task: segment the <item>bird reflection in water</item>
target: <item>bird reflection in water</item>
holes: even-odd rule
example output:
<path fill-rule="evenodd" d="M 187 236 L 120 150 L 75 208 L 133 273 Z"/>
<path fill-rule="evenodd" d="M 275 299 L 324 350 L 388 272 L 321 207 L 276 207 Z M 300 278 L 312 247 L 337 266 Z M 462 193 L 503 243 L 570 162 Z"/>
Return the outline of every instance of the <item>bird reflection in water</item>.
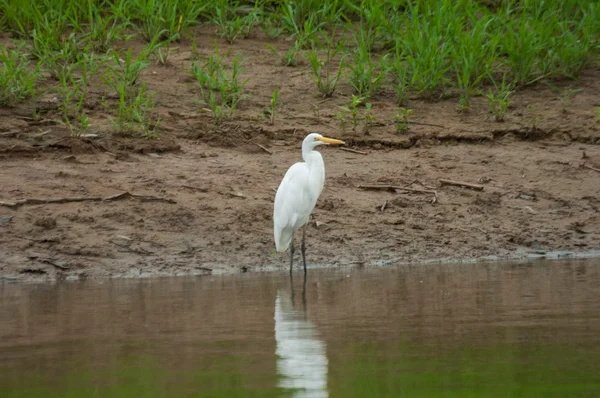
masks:
<path fill-rule="evenodd" d="M 302 293 L 302 309 L 296 309 L 293 277 L 290 273 L 290 292 L 289 296 L 278 290 L 275 305 L 275 328 L 278 387 L 294 390 L 292 397 L 328 397 L 327 382 L 328 363 L 325 343 L 320 339 L 315 325 L 307 319 L 306 308 L 306 272 L 304 275 Z"/>

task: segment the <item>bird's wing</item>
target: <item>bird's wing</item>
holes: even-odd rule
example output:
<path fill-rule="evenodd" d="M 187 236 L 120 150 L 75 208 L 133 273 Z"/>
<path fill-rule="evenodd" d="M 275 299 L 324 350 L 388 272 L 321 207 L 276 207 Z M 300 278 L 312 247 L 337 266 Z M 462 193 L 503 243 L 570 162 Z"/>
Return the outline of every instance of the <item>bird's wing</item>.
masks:
<path fill-rule="evenodd" d="M 282 250 L 286 250 L 292 237 L 287 235 L 292 233 L 294 229 L 299 227 L 309 216 L 315 202 L 308 187 L 310 182 L 309 177 L 309 167 L 304 162 L 298 162 L 290 167 L 284 177 L 276 193 L 274 207 L 274 227 L 276 246 L 282 246 Z M 286 236 L 282 237 L 282 233 Z"/>

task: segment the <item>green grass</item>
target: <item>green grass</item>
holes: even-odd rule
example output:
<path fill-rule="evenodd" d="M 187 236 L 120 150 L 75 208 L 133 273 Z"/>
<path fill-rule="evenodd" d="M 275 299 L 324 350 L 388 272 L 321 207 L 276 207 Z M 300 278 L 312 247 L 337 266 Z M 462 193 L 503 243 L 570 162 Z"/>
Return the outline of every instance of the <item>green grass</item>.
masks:
<path fill-rule="evenodd" d="M 268 43 L 264 44 L 278 59 L 280 65 L 294 67 L 298 65 L 297 57 L 302 47 L 302 43 L 298 40 L 294 40 L 288 49 L 283 53 L 276 49 L 275 47 Z"/>
<path fill-rule="evenodd" d="M 407 106 L 411 98 L 431 100 L 447 97 L 456 97 L 458 111 L 469 111 L 472 96 L 486 95 L 495 119 L 502 120 L 508 109 L 509 93 L 539 82 L 577 78 L 582 70 L 598 64 L 600 53 L 600 5 L 586 0 L 506 1 L 446 0 L 340 0 L 330 1 L 304 0 L 238 1 L 180 0 L 43 0 L 32 2 L 17 0 L 0 0 L 0 30 L 13 38 L 9 48 L 19 48 L 18 52 L 2 48 L 0 107 L 35 100 L 39 85 L 59 93 L 61 119 L 68 125 L 86 127 L 86 115 L 82 108 L 90 85 L 81 81 L 84 68 L 104 77 L 106 94 L 118 96 L 118 106 L 109 106 L 117 130 L 132 130 L 132 124 L 141 124 L 144 136 L 150 136 L 148 120 L 155 120 L 142 110 L 152 113 L 152 94 L 143 78 L 135 84 L 116 64 L 99 61 L 116 52 L 126 53 L 132 40 L 147 45 L 139 65 L 153 58 L 160 67 L 173 67 L 170 59 L 174 46 L 187 45 L 186 36 L 205 43 L 215 38 L 198 32 L 197 26 L 212 26 L 220 41 L 231 43 L 248 38 L 261 29 L 270 37 L 265 44 L 276 54 L 280 64 L 302 68 L 313 77 L 318 95 L 331 96 L 342 84 L 350 87 L 357 98 L 373 98 L 384 92 L 395 92 L 398 106 Z M 241 63 L 239 58 L 219 71 L 217 87 L 204 84 L 201 72 L 210 65 L 197 63 L 193 72 L 203 90 L 203 100 L 212 110 L 219 121 L 232 115 L 241 97 L 245 83 L 240 77 Z M 132 105 L 137 122 L 123 120 Z M 285 41 L 287 50 L 281 52 L 272 40 Z M 304 54 L 309 63 L 298 63 L 298 54 Z M 96 70 L 89 62 L 99 62 Z M 502 80 L 504 89 L 495 86 Z"/>
<path fill-rule="evenodd" d="M 319 92 L 325 97 L 332 97 L 342 76 L 346 55 L 341 56 L 337 62 L 334 61 L 343 48 L 343 41 L 336 40 L 336 32 L 334 29 L 330 35 L 323 34 L 322 40 L 315 39 L 315 45 L 305 56 L 310 64 L 314 82 Z"/>
<path fill-rule="evenodd" d="M 277 102 L 279 94 L 280 88 L 275 88 L 271 97 L 270 104 L 267 108 L 265 112 L 269 119 L 271 125 L 273 125 L 275 121 L 275 118 L 279 105 Z"/>
<path fill-rule="evenodd" d="M 36 83 L 39 78 L 40 71 L 39 64 L 32 69 L 29 68 L 30 62 L 19 47 L 17 50 L 0 47 L 0 106 L 12 106 L 34 96 Z"/>
<path fill-rule="evenodd" d="M 244 87 L 247 83 L 248 79 L 242 81 L 241 74 L 243 70 L 242 65 L 242 61 L 238 56 L 234 56 L 230 64 L 225 64 L 228 59 L 228 52 L 222 56 L 216 43 L 214 53 L 205 58 L 204 62 L 197 62 L 193 64 L 190 74 L 194 77 L 199 84 L 204 101 L 203 103 L 209 106 L 213 113 L 213 118 L 216 124 L 220 124 L 227 116 L 232 117 L 234 112 L 244 95 Z"/>
<path fill-rule="evenodd" d="M 393 118 L 397 133 L 403 133 L 409 130 L 409 123 L 408 118 L 413 112 L 413 110 L 402 107 L 399 106 L 397 114 Z"/>
<path fill-rule="evenodd" d="M 353 94 L 352 97 L 352 102 L 347 106 L 340 106 L 340 112 L 337 117 L 340 121 L 343 130 L 349 118 L 354 130 L 355 131 L 360 122 L 361 117 L 359 111 L 359 106 L 365 103 L 365 100 L 368 98 L 358 96 Z"/>
<path fill-rule="evenodd" d="M 495 81 L 494 83 L 495 89 L 488 89 L 486 96 L 489 107 L 489 113 L 493 115 L 496 121 L 501 122 L 505 120 L 505 116 L 510 106 L 510 97 L 513 92 L 513 85 L 506 83 L 506 76 L 504 76 L 501 83 L 498 85 Z"/>
<path fill-rule="evenodd" d="M 113 62 L 108 68 L 104 77 L 104 81 L 112 90 L 117 98 L 116 105 L 105 102 L 105 106 L 113 111 L 115 116 L 112 120 L 117 133 L 127 136 L 140 136 L 144 138 L 155 138 L 160 120 L 154 113 L 154 102 L 151 95 L 148 91 L 145 83 L 139 81 L 140 73 L 148 66 L 147 53 L 143 52 L 134 58 L 131 49 L 122 57 L 116 50 L 113 54 Z"/>
<path fill-rule="evenodd" d="M 353 89 L 355 94 L 360 97 L 371 98 L 379 91 L 389 70 L 389 66 L 387 61 L 388 53 L 379 59 L 375 59 L 371 55 L 369 46 L 368 37 L 360 32 L 355 36 L 356 46 L 352 54 L 348 54 L 352 61 L 347 63 L 349 71 L 349 83 Z"/>
<path fill-rule="evenodd" d="M 245 15 L 241 16 L 236 13 L 239 7 L 239 2 L 231 2 L 227 0 L 219 0 L 214 5 L 215 9 L 214 16 L 210 17 L 210 21 L 217 27 L 217 34 L 221 37 L 225 38 L 228 43 L 232 44 L 238 39 L 245 39 L 259 23 L 260 20 L 257 6 Z"/>

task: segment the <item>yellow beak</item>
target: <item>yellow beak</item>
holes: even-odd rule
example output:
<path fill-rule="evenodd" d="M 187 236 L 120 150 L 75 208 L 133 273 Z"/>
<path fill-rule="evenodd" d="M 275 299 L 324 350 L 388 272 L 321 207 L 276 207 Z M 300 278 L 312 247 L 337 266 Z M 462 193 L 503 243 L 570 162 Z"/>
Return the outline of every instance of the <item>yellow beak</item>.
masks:
<path fill-rule="evenodd" d="M 325 137 L 321 137 L 316 139 L 326 144 L 330 144 L 339 145 L 345 144 L 343 141 L 335 139 Z"/>

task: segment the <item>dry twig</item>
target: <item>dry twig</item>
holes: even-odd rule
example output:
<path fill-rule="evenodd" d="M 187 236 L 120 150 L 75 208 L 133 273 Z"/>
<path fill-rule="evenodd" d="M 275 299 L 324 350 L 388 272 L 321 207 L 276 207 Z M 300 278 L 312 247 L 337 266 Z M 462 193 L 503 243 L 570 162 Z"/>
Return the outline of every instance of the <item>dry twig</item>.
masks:
<path fill-rule="evenodd" d="M 590 166 L 584 163 L 585 164 L 581 164 L 580 167 L 586 168 L 597 172 L 600 172 L 600 169 Z"/>
<path fill-rule="evenodd" d="M 257 143 L 253 143 L 257 146 L 264 151 L 271 155 L 274 154 L 269 149 L 262 145 Z"/>
<path fill-rule="evenodd" d="M 183 188 L 191 189 L 192 190 L 196 190 L 202 192 L 208 192 L 208 190 L 207 188 L 199 187 L 188 185 L 182 185 Z"/>
<path fill-rule="evenodd" d="M 481 191 L 485 188 L 481 185 L 464 182 L 451 180 L 443 179 L 441 179 L 439 180 L 442 185 L 448 185 L 464 187 L 476 190 Z"/>
<path fill-rule="evenodd" d="M 432 204 L 437 203 L 438 200 L 437 191 L 433 190 L 426 190 L 411 188 L 397 186 L 389 185 L 360 185 L 357 187 L 361 189 L 372 190 L 389 190 L 393 191 L 400 190 L 408 192 L 427 194 L 433 194 L 434 196 L 431 202 Z"/>
<path fill-rule="evenodd" d="M 383 204 L 380 209 L 382 213 L 384 211 L 388 203 L 387 199 Z"/>
<path fill-rule="evenodd" d="M 368 155 L 368 153 L 361 151 L 349 148 L 340 147 L 339 150 L 340 150 L 353 153 L 364 155 Z"/>
<path fill-rule="evenodd" d="M 157 201 L 175 204 L 174 200 L 154 196 L 134 194 L 127 192 L 121 193 L 106 197 L 82 197 L 48 198 L 31 198 L 23 199 L 12 202 L 0 201 L 0 205 L 3 206 L 14 208 L 20 207 L 25 205 L 46 204 L 53 204 L 68 203 L 90 201 L 112 201 L 122 199 L 129 197 L 138 199 L 144 201 Z"/>
<path fill-rule="evenodd" d="M 57 263 L 55 260 L 48 258 L 43 258 L 36 256 L 31 256 L 33 257 L 28 257 L 32 260 L 37 260 L 43 263 L 49 264 L 61 270 L 69 270 L 70 268 L 71 267 L 67 266 Z"/>

